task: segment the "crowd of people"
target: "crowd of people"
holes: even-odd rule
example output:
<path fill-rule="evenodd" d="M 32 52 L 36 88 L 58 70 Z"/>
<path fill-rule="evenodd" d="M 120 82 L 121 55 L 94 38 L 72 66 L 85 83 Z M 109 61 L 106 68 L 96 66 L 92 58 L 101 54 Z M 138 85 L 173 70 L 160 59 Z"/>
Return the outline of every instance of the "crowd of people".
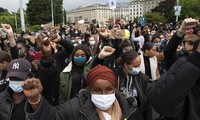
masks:
<path fill-rule="evenodd" d="M 0 120 L 84 120 L 181 120 L 200 120 L 200 25 L 199 20 L 188 18 L 177 24 L 147 24 L 143 26 L 132 21 L 127 22 L 123 20 L 118 24 L 103 26 L 94 23 L 82 25 L 77 27 L 77 23 L 66 26 L 43 28 L 40 31 L 27 33 L 23 32 L 18 38 L 14 33 L 12 27 L 8 24 L 1 24 L 0 43 Z"/>

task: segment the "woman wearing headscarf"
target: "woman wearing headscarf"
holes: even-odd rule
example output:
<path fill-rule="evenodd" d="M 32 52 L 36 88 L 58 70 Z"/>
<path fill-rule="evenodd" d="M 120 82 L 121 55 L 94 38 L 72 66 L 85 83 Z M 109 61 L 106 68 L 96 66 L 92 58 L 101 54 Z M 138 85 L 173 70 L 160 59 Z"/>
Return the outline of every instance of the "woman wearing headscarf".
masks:
<path fill-rule="evenodd" d="M 117 69 L 115 70 L 116 80 L 116 87 L 117 89 L 128 97 L 134 97 L 136 98 L 138 103 L 137 105 L 142 116 L 143 116 L 144 120 L 152 120 L 152 112 L 151 107 L 148 103 L 148 101 L 146 95 L 146 87 L 148 82 L 150 82 L 148 76 L 147 76 L 141 72 L 139 67 L 141 63 L 141 59 L 139 55 L 135 51 L 131 50 L 129 50 L 121 55 L 117 60 Z M 102 64 L 105 62 L 103 62 L 106 57 L 114 53 L 115 49 L 111 48 L 113 47 L 105 46 L 98 56 L 95 59 L 92 66 L 93 67 L 98 64 Z"/>
<path fill-rule="evenodd" d="M 112 70 L 102 65 L 99 65 L 92 69 L 91 69 L 87 76 L 88 89 L 81 91 L 79 95 L 72 99 L 56 107 L 52 107 L 40 94 L 42 90 L 42 87 L 39 80 L 35 79 L 28 79 L 24 84 L 23 89 L 24 87 L 24 92 L 27 97 L 27 103 L 25 109 L 27 117 L 31 120 L 35 119 L 40 120 L 97 120 L 143 120 L 140 115 L 137 109 L 137 103 L 133 96 L 127 99 L 119 92 L 115 88 L 115 76 Z"/>

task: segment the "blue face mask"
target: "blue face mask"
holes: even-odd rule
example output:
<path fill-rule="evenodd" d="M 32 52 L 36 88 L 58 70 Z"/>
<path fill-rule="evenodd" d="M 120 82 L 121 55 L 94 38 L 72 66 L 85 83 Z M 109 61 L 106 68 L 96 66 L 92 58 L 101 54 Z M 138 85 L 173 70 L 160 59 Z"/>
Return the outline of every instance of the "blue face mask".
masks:
<path fill-rule="evenodd" d="M 141 72 L 140 68 L 132 68 L 133 69 L 130 71 L 128 72 L 132 75 L 137 75 Z"/>
<path fill-rule="evenodd" d="M 77 57 L 79 58 L 74 58 L 74 62 L 77 63 L 77 62 L 80 63 L 84 63 L 86 59 L 82 57 Z"/>
<path fill-rule="evenodd" d="M 23 91 L 22 84 L 25 82 L 23 81 L 9 81 L 9 86 L 15 93 L 19 93 Z"/>

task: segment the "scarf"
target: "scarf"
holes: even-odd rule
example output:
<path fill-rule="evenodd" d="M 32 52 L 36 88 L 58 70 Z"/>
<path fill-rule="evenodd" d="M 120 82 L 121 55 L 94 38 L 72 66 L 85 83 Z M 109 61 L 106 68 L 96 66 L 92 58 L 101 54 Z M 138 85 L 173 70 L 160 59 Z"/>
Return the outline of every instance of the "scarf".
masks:
<path fill-rule="evenodd" d="M 113 108 L 111 116 L 111 120 L 121 120 L 122 114 L 122 112 L 118 101 L 116 98 L 115 103 L 114 101 L 112 108 L 113 106 Z M 101 110 L 97 108 L 96 109 L 99 116 L 100 120 L 106 120 Z"/>

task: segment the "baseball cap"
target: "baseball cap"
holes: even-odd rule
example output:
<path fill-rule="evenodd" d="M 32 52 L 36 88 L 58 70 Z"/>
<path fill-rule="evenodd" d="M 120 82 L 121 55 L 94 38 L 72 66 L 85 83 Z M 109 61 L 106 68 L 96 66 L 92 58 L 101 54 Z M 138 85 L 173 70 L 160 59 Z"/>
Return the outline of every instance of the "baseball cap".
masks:
<path fill-rule="evenodd" d="M 7 74 L 6 78 L 14 77 L 19 78 L 23 80 L 25 80 L 30 72 L 31 72 L 31 66 L 30 62 L 23 58 L 18 58 L 20 59 L 15 59 L 10 62 L 7 67 Z"/>

